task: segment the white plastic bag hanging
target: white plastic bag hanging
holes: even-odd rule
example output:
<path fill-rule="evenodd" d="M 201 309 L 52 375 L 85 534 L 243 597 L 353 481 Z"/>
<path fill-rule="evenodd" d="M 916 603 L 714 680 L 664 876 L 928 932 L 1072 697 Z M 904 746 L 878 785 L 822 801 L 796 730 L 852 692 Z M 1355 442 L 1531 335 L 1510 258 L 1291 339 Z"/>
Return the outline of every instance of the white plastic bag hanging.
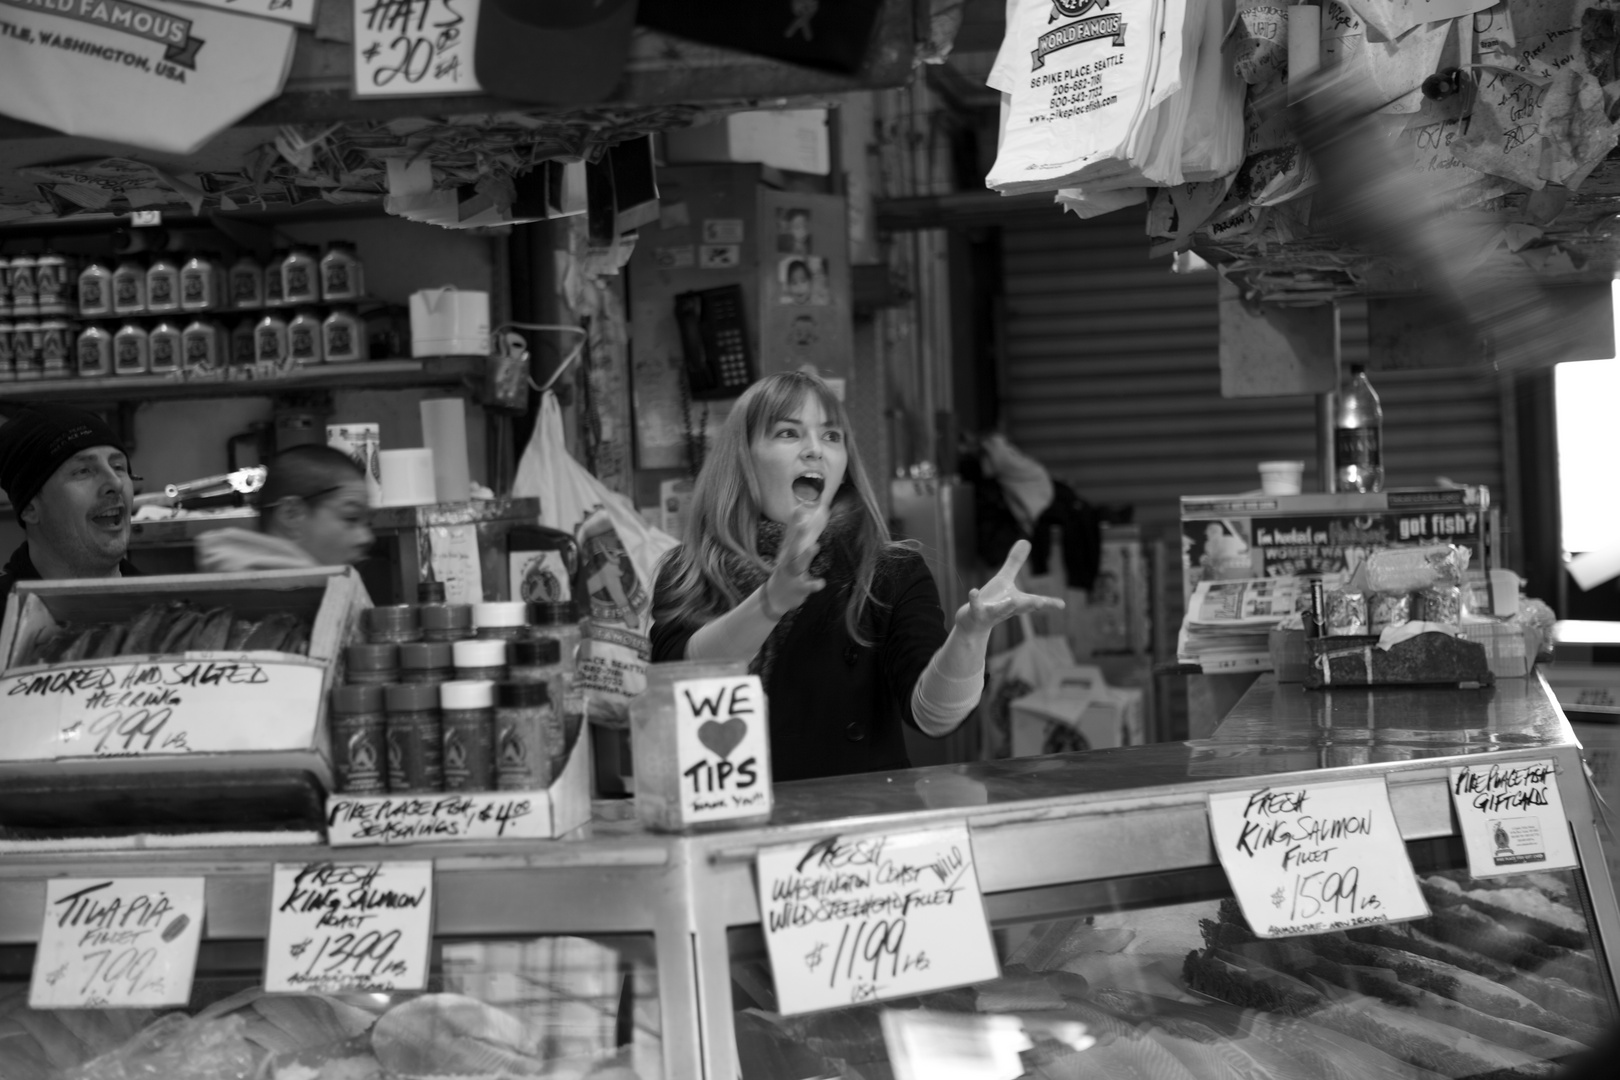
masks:
<path fill-rule="evenodd" d="M 673 537 L 645 523 L 627 498 L 610 490 L 567 453 L 561 411 L 554 393 L 543 394 L 536 429 L 520 460 L 513 486 L 513 496 L 540 499 L 539 523 L 571 534 L 579 545 L 580 566 L 573 593 L 584 604 L 581 642 L 575 663 L 575 687 L 585 693 L 587 714 L 595 722 L 621 726 L 628 723 L 628 702 L 645 688 L 645 669 L 651 649 L 646 636 L 658 561 L 678 543 Z"/>

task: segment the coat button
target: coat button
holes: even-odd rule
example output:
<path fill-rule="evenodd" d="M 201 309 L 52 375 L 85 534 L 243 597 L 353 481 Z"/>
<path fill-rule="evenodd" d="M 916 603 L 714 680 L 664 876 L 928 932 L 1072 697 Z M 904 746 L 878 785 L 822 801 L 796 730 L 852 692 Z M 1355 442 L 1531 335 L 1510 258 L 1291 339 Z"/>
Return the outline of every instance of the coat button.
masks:
<path fill-rule="evenodd" d="M 850 741 L 855 742 L 863 741 L 867 735 L 867 730 L 865 726 L 858 722 L 851 722 L 846 726 L 845 731 L 846 738 Z"/>

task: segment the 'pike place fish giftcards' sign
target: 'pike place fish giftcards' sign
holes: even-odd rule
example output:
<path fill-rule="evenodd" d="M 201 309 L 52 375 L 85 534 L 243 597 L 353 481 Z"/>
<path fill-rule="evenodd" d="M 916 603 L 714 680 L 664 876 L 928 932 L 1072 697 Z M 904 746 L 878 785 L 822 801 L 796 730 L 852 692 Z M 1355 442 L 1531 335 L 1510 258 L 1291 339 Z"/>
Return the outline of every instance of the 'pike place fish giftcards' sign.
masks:
<path fill-rule="evenodd" d="M 999 974 L 965 824 L 918 832 L 838 837 L 762 850 L 757 859 L 759 898 L 780 1012 L 794 1014 L 910 995 L 997 978 Z"/>
<path fill-rule="evenodd" d="M 1232 888 L 1253 931 L 1261 937 L 1287 937 L 1420 918 L 1429 914 L 1393 814 L 1383 777 L 1213 794 L 1208 797 L 1212 830 L 1217 852 Z"/>
<path fill-rule="evenodd" d="M 1574 867 L 1579 864 L 1566 820 L 1554 760 L 1546 759 L 1501 764 L 1456 766 L 1449 770 L 1450 788 L 1465 844 L 1470 872 L 1476 878 Z"/>

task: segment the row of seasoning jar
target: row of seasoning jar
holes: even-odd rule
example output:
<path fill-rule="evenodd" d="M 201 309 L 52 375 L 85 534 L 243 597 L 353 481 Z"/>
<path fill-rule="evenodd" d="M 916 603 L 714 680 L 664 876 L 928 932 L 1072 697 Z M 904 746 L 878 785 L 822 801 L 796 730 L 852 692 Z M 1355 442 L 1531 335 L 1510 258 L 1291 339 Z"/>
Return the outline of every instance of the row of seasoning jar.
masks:
<path fill-rule="evenodd" d="M 337 791 L 349 794 L 464 792 L 503 790 L 530 791 L 546 788 L 562 770 L 582 726 L 582 709 L 577 697 L 555 702 L 547 683 L 460 680 L 442 683 L 350 684 L 333 689 L 332 728 Z"/>
<path fill-rule="evenodd" d="M 570 671 L 563 661 L 560 642 L 553 638 L 507 641 L 474 638 L 453 642 L 370 642 L 351 644 L 345 648 L 345 683 L 352 685 L 387 685 L 405 683 L 439 683 L 451 681 L 475 681 L 544 683 L 552 688 L 554 698 L 560 700 L 570 684 Z"/>
<path fill-rule="evenodd" d="M 368 641 L 400 644 L 419 641 L 455 641 L 468 638 L 515 641 L 549 638 L 559 641 L 564 664 L 571 669 L 579 634 L 578 616 L 573 602 L 486 602 L 468 605 L 447 605 L 440 600 L 424 603 L 391 605 L 367 608 L 362 617 L 362 627 Z"/>
<path fill-rule="evenodd" d="M 84 317 L 166 313 L 176 311 L 257 310 L 261 308 L 326 303 L 352 303 L 365 298 L 364 269 L 353 244 L 345 241 L 330 242 L 324 255 L 314 246 L 299 246 L 271 258 L 267 263 L 244 253 L 227 267 L 215 253 L 172 254 L 159 252 L 147 258 L 130 255 L 113 263 L 93 258 L 77 275 L 78 311 Z"/>
<path fill-rule="evenodd" d="M 48 251 L 40 255 L 0 256 L 0 315 L 35 316 L 40 315 L 69 314 L 72 308 L 73 264 L 66 256 Z"/>

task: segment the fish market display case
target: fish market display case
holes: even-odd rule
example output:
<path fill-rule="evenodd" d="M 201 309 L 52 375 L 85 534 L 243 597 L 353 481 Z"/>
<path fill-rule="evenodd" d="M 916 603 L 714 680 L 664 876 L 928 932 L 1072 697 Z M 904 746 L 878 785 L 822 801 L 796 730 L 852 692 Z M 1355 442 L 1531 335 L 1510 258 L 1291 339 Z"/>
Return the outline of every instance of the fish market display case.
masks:
<path fill-rule="evenodd" d="M 1540 678 L 1503 680 L 1492 688 L 1315 692 L 1262 675 L 1209 740 L 781 785 L 771 827 L 699 837 L 690 858 L 709 904 L 697 909 L 709 1076 L 769 1080 L 814 1076 L 891 1077 L 879 1014 L 893 1008 L 1018 1016 L 1032 1033 L 1076 1022 L 1097 1041 L 1088 1050 L 1038 1035 L 1021 1059 L 1031 1080 L 1063 1077 L 1432 1079 L 1547 1075 L 1610 1030 L 1617 1019 L 1615 945 L 1620 924 L 1576 740 Z M 778 1014 L 751 868 L 762 847 L 966 821 L 1002 976 L 993 981 L 897 1001 L 787 1017 Z M 1397 821 L 1433 916 L 1424 920 L 1303 937 L 1261 940 L 1249 930 L 1216 860 L 1205 803 L 1210 792 L 1384 775 Z M 1448 790 L 1448 765 L 1553 758 L 1582 869 L 1477 879 L 1470 877 Z"/>
<path fill-rule="evenodd" d="M 1037 1036 L 1022 1054 L 1023 1076 L 1424 1080 L 1545 1076 L 1617 1022 L 1615 945 L 1620 921 L 1576 742 L 1557 703 L 1537 676 L 1478 690 L 1309 691 L 1263 676 L 1209 740 L 778 785 L 771 825 L 682 836 L 650 836 L 630 819 L 628 803 L 599 803 L 593 823 L 561 840 L 344 849 L 342 859 L 432 859 L 436 872 L 435 935 L 427 994 L 262 995 L 272 864 L 334 858 L 328 847 L 0 856 L 0 1073 L 6 1080 L 123 1078 L 111 1066 L 161 1060 L 164 1046 L 208 1021 L 212 1072 L 150 1072 L 188 1080 L 243 1075 L 275 1080 L 390 1080 L 411 1075 L 698 1080 L 893 1076 L 878 1018 L 884 1008 L 1014 1017 L 1030 1032 L 1086 1031 L 1094 1045 Z M 780 1015 L 761 930 L 753 861 L 763 848 L 848 835 L 967 825 L 1001 975 L 979 985 L 795 1017 Z M 1262 941 L 1247 928 L 1212 849 L 1206 804 L 1210 792 L 1383 776 L 1398 825 L 1433 915 L 1418 922 Z M 148 1013 L 27 1009 L 26 990 L 49 877 L 94 875 L 206 877 L 203 950 L 190 1006 L 160 1019 Z M 1447 766 L 1553 759 L 1580 869 L 1471 879 L 1449 798 Z M 227 1069 L 232 1052 L 252 1068 Z"/>

